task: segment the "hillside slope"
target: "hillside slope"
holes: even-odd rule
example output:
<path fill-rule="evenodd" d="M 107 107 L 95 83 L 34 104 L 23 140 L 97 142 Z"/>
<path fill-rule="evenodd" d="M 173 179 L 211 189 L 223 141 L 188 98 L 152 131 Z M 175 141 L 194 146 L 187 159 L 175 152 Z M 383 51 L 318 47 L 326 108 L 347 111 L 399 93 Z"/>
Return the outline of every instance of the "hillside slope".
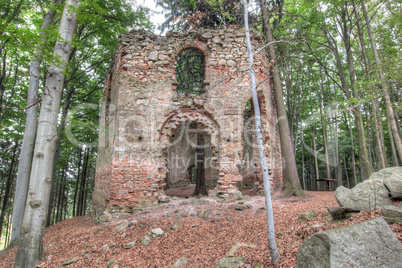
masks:
<path fill-rule="evenodd" d="M 245 263 L 242 267 L 273 267 L 269 260 L 266 231 L 266 214 L 263 209 L 264 197 L 255 196 L 240 203 L 218 203 L 211 199 L 177 198 L 171 203 L 154 210 L 141 213 L 126 219 L 103 225 L 96 224 L 87 216 L 69 219 L 47 228 L 44 240 L 44 255 L 39 267 L 59 267 L 64 262 L 74 257 L 76 261 L 66 267 L 171 267 L 180 257 L 186 257 L 188 261 L 187 267 L 216 267 L 220 259 L 226 256 L 236 242 L 255 246 L 239 248 L 234 256 L 246 256 Z M 327 211 L 326 207 L 337 205 L 333 192 L 306 192 L 308 198 L 282 198 L 278 195 L 274 195 L 273 202 L 277 242 L 281 260 L 275 267 L 295 267 L 297 251 L 304 240 L 316 232 L 335 227 L 378 217 L 379 211 L 368 211 L 357 214 L 351 219 L 341 222 L 329 220 L 322 214 Z M 16 248 L 0 257 L 0 267 L 12 267 Z M 153 228 L 161 228 L 164 232 L 163 236 L 149 237 L 150 244 L 146 246 L 141 243 L 146 235 L 152 232 Z M 299 214 L 315 210 L 319 216 L 303 222 L 297 222 Z M 398 238 L 402 241 L 402 225 L 391 225 Z M 136 241 L 133 248 L 125 249 L 121 246 Z"/>

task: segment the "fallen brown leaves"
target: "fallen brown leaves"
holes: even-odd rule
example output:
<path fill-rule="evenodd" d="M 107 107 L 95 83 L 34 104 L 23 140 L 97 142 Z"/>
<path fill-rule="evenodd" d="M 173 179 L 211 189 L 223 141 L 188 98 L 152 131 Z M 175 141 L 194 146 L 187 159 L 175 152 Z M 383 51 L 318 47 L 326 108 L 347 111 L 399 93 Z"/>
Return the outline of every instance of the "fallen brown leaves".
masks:
<path fill-rule="evenodd" d="M 188 267 L 216 267 L 220 259 L 227 255 L 232 246 L 237 242 L 256 245 L 257 248 L 244 247 L 239 249 L 234 256 L 246 256 L 244 267 L 296 267 L 297 251 L 305 239 L 317 232 L 379 217 L 380 211 L 366 211 L 355 215 L 350 219 L 343 221 L 326 220 L 322 214 L 327 212 L 326 206 L 333 206 L 337 204 L 332 192 L 306 192 L 308 198 L 282 198 L 276 195 L 273 199 L 276 241 L 282 259 L 274 266 L 270 262 L 266 231 L 266 215 L 265 211 L 250 209 L 239 211 L 234 210 L 231 204 L 201 205 L 183 205 L 169 211 L 167 205 L 154 211 L 137 215 L 130 219 L 134 224 L 118 232 L 114 228 L 123 221 L 109 224 L 104 228 L 100 225 L 94 224 L 88 216 L 69 219 L 47 228 L 44 240 L 44 246 L 52 245 L 44 251 L 44 258 L 39 267 L 60 267 L 62 262 L 77 256 L 79 260 L 67 267 L 108 267 L 108 261 L 115 258 L 119 267 L 171 267 L 174 262 L 181 257 L 188 257 Z M 141 241 L 145 234 L 150 233 L 152 228 L 161 227 L 165 232 L 164 236 L 153 238 L 149 246 L 142 245 Z M 12 267 L 16 249 L 14 249 L 0 257 L 0 267 Z M 314 210 L 318 213 L 318 217 L 302 222 L 297 222 L 298 214 Z M 390 226 L 398 238 L 402 242 L 402 227 L 400 223 Z M 253 197 L 250 205 L 263 205 L 265 200 L 261 197 Z M 131 249 L 123 249 L 121 245 L 137 240 L 135 247 Z M 102 246 L 111 243 L 116 243 L 116 247 L 110 246 L 109 250 L 102 250 Z M 196 216 L 207 209 L 212 209 L 203 218 Z M 182 225 L 175 230 L 170 229 L 174 222 L 178 222 Z"/>

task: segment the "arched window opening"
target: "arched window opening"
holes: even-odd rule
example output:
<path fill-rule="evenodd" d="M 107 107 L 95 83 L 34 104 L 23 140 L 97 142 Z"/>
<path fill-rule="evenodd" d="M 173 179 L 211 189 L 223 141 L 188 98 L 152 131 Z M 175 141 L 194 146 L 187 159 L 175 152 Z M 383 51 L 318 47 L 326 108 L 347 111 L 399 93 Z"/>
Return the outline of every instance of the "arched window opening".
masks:
<path fill-rule="evenodd" d="M 178 84 L 177 88 L 177 92 L 182 93 L 186 95 L 199 95 L 204 93 L 203 81 L 205 77 L 205 56 L 203 52 L 197 49 L 190 48 L 184 50 L 178 55 L 177 62 L 176 77 Z"/>

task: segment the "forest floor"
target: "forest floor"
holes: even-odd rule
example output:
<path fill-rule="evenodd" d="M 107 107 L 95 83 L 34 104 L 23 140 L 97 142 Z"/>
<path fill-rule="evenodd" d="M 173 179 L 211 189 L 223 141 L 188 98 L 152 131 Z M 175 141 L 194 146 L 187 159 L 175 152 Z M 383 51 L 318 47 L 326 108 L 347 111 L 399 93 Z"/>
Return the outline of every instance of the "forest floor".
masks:
<path fill-rule="evenodd" d="M 333 192 L 306 192 L 307 198 L 290 197 L 285 199 L 278 193 L 273 194 L 273 203 L 275 223 L 275 236 L 281 260 L 274 266 L 270 262 L 267 239 L 266 211 L 264 209 L 264 197 L 253 196 L 239 203 L 219 203 L 209 198 L 176 198 L 170 203 L 153 210 L 143 212 L 128 218 L 103 225 L 95 224 L 89 216 L 68 219 L 47 228 L 45 234 L 43 259 L 38 267 L 61 267 L 62 263 L 72 258 L 77 258 L 68 267 L 171 267 L 180 257 L 188 258 L 188 264 L 181 267 L 216 267 L 220 259 L 226 256 L 234 245 L 238 242 L 254 246 L 239 248 L 234 256 L 246 256 L 243 267 L 296 267 L 297 251 L 305 239 L 317 232 L 378 217 L 381 211 L 366 211 L 355 215 L 351 218 L 343 221 L 328 219 L 327 207 L 337 205 Z M 16 247 L 0 257 L 0 267 L 12 267 Z M 150 238 L 150 244 L 146 246 L 141 243 L 145 235 L 155 228 L 164 229 L 164 235 Z M 312 210 L 316 210 L 318 216 L 302 222 L 298 222 L 298 215 Z M 402 242 L 402 224 L 390 225 L 397 238 Z M 124 249 L 122 245 L 137 240 L 134 248 Z"/>

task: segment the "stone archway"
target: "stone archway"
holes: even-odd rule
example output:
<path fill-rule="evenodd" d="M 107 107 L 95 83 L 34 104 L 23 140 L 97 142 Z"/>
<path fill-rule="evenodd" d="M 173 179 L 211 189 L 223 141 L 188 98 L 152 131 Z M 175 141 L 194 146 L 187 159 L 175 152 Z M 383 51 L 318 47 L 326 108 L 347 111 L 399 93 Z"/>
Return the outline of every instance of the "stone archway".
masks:
<path fill-rule="evenodd" d="M 165 188 L 189 188 L 185 191 L 190 191 L 192 185 L 198 189 L 201 182 L 199 179 L 201 169 L 204 177 L 203 182 L 206 187 L 212 187 L 216 186 L 219 175 L 219 158 L 218 158 L 220 146 L 219 140 L 220 132 L 218 124 L 207 114 L 203 111 L 189 110 L 171 114 L 162 126 L 161 130 L 160 143 L 162 146 L 162 152 L 163 160 L 167 169 Z M 167 190 L 167 194 L 171 193 L 171 190 Z M 201 137 L 203 142 L 199 144 Z M 176 190 L 172 192 L 180 192 Z"/>
<path fill-rule="evenodd" d="M 187 110 L 173 112 L 167 116 L 167 118 L 160 128 L 160 139 L 161 149 L 164 150 L 172 145 L 169 140 L 184 123 L 190 122 L 195 123 L 199 129 L 203 129 L 206 133 L 211 139 L 211 149 L 217 157 L 220 147 L 220 128 L 217 122 L 208 114 L 204 111 L 194 110 L 189 109 Z"/>

